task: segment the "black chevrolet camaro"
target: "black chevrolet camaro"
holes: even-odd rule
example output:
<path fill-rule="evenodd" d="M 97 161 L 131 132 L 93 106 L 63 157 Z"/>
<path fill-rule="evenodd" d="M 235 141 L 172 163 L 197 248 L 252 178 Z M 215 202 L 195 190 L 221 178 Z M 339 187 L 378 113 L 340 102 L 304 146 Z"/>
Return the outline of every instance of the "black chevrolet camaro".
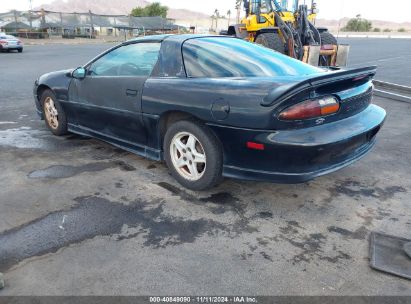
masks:
<path fill-rule="evenodd" d="M 383 109 L 371 103 L 373 88 L 372 81 L 376 68 L 372 67 L 344 70 L 322 69 L 308 65 L 258 45 L 225 36 L 175 35 L 160 35 L 141 38 L 125 42 L 110 49 L 77 69 L 54 72 L 43 75 L 35 82 L 34 93 L 38 113 L 55 135 L 63 135 L 69 132 L 95 137 L 132 152 L 156 160 L 165 160 L 173 175 L 183 186 L 195 190 L 207 189 L 218 183 L 223 176 L 236 178 L 284 183 L 299 183 L 339 169 L 350 164 L 364 155 L 371 149 L 386 115 Z"/>

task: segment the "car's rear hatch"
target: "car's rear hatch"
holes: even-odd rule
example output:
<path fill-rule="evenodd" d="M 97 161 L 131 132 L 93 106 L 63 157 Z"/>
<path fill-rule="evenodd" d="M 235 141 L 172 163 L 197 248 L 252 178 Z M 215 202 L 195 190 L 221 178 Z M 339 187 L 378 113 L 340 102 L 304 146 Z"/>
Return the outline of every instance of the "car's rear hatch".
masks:
<path fill-rule="evenodd" d="M 345 70 L 331 71 L 320 75 L 316 74 L 309 76 L 305 79 L 297 82 L 292 82 L 288 85 L 280 86 L 273 90 L 265 97 L 261 103 L 262 106 L 280 105 L 283 101 L 292 97 L 302 92 L 309 92 L 310 96 L 321 93 L 325 94 L 326 93 L 331 94 L 351 89 L 356 86 L 363 84 L 373 78 L 376 72 L 376 66 L 365 67 Z"/>
<path fill-rule="evenodd" d="M 272 107 L 274 117 L 278 118 L 278 115 L 285 109 L 293 105 L 308 99 L 314 99 L 323 96 L 333 96 L 338 99 L 340 106 L 338 113 L 328 116 L 324 123 L 340 120 L 356 114 L 365 109 L 371 102 L 373 90 L 372 79 L 377 71 L 375 66 L 366 67 L 346 70 L 330 71 L 322 74 L 311 75 L 307 78 L 303 80 L 300 79 L 278 87 L 269 92 L 260 104 L 265 107 Z M 317 118 L 311 119 L 307 119 L 296 124 L 296 121 L 282 121 L 278 119 L 275 123 L 275 127 L 280 129 L 284 128 L 307 127 L 314 125 L 318 123 Z"/>

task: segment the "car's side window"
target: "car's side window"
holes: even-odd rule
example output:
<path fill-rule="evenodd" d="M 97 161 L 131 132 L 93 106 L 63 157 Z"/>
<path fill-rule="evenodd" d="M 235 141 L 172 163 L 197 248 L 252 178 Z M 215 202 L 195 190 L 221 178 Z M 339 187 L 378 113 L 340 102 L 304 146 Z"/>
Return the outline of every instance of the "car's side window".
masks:
<path fill-rule="evenodd" d="M 94 76 L 150 76 L 151 73 L 158 59 L 159 51 L 162 43 L 137 43 L 135 44 L 131 44 L 119 47 L 101 57 L 91 64 L 91 65 L 88 69 L 88 74 Z"/>

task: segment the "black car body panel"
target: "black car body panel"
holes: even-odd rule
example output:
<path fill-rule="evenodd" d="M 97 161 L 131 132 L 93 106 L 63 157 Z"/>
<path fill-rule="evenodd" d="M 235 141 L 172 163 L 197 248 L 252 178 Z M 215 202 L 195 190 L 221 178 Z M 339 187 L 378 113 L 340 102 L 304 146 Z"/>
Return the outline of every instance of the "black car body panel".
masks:
<path fill-rule="evenodd" d="M 313 127 L 294 130 L 286 130 L 276 131 L 248 130 L 233 128 L 226 128 L 219 126 L 212 126 L 213 130 L 217 133 L 219 138 L 224 138 L 224 151 L 227 156 L 225 160 L 224 175 L 243 179 L 264 180 L 282 183 L 290 183 L 303 182 L 339 169 L 348 165 L 365 155 L 375 143 L 375 136 L 383 124 L 386 111 L 375 105 L 370 105 L 366 110 L 343 120 Z M 250 150 L 237 142 L 245 141 L 258 142 L 265 144 L 265 151 Z"/>
<path fill-rule="evenodd" d="M 42 115 L 40 96 L 43 89 L 51 88 L 67 114 L 69 131 L 98 138 L 143 156 L 157 160 L 162 160 L 162 128 L 165 117 L 171 113 L 191 116 L 205 123 L 215 134 L 223 147 L 224 157 L 223 175 L 238 178 L 289 183 L 302 182 L 346 166 L 366 154 L 374 144 L 376 135 L 385 120 L 385 111 L 371 102 L 373 86 L 372 81 L 376 68 L 369 67 L 350 70 L 313 72 L 309 75 L 299 75 L 267 77 L 225 77 L 191 78 L 187 76 L 182 49 L 185 41 L 204 38 L 199 35 L 160 35 L 125 42 L 103 53 L 85 65 L 86 69 L 95 61 L 119 47 L 136 43 L 155 42 L 161 44 L 157 62 L 149 76 L 133 77 L 97 77 L 87 76 L 83 79 L 76 79 L 71 76 L 72 69 L 43 75 L 35 82 L 34 93 L 38 114 Z M 334 96 L 341 105 L 338 113 L 318 118 L 291 121 L 279 120 L 279 113 L 291 105 L 326 95 Z M 245 144 L 250 141 L 265 144 L 264 151 L 248 149 Z M 288 57 L 279 57 L 287 64 Z M 217 39 L 236 39 L 227 37 Z"/>

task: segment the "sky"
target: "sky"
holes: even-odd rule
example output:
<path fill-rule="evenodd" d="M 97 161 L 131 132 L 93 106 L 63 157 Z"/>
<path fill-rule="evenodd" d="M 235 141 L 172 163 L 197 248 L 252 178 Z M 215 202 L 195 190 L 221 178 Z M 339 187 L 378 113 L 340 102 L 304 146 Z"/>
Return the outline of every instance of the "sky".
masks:
<path fill-rule="evenodd" d="M 354 17 L 358 14 L 367 19 L 382 20 L 398 22 L 411 22 L 411 0 L 392 0 L 388 1 L 378 0 L 316 0 L 319 11 L 318 18 L 325 19 L 339 19 L 345 17 Z M 227 10 L 235 11 L 234 6 L 235 0 L 156 0 L 163 4 L 175 8 L 183 8 L 195 11 L 199 11 L 211 15 L 217 7 L 221 14 L 226 14 Z M 8 11 L 12 9 L 25 10 L 29 8 L 29 0 L 0 0 L 0 12 Z M 52 0 L 32 0 L 33 7 L 52 2 Z M 307 0 L 307 4 L 312 1 Z M 305 1 L 300 0 L 300 3 Z"/>

